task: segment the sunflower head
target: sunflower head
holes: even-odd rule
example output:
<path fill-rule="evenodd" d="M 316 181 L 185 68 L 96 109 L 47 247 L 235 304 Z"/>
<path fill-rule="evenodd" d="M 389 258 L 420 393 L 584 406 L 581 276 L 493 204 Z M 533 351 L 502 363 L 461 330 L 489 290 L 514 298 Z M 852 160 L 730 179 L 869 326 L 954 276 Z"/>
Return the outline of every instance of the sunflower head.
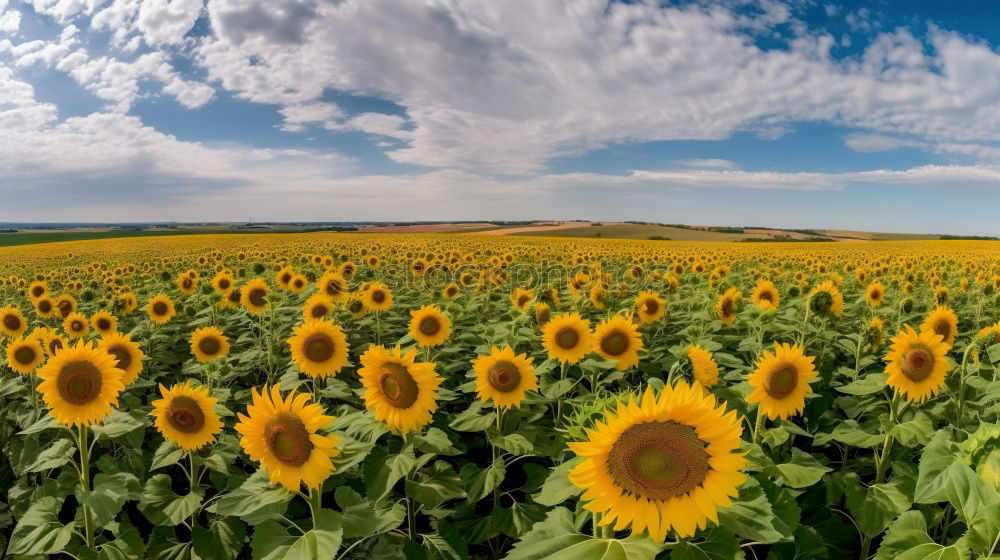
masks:
<path fill-rule="evenodd" d="M 249 311 L 254 314 L 258 314 L 267 309 L 269 304 L 267 299 L 270 289 L 266 281 L 261 278 L 254 278 L 243 285 L 240 290 L 241 294 L 241 299 L 240 303 Z"/>
<path fill-rule="evenodd" d="M 643 348 L 642 336 L 638 331 L 638 325 L 619 315 L 601 322 L 595 329 L 593 335 L 594 351 L 607 358 L 616 362 L 616 369 L 625 370 L 637 366 L 639 361 L 638 354 Z"/>
<path fill-rule="evenodd" d="M 19 337 L 14 339 L 7 345 L 6 350 L 7 363 L 11 369 L 20 374 L 25 375 L 31 374 L 45 359 L 45 352 L 40 342 L 35 338 L 30 337 L 26 338 Z"/>
<path fill-rule="evenodd" d="M 772 419 L 779 417 L 783 419 L 802 411 L 805 405 L 804 397 L 809 391 L 809 382 L 818 376 L 814 368 L 814 357 L 804 355 L 804 348 L 798 345 L 776 344 L 773 352 L 765 351 L 757 363 L 755 371 L 749 376 L 749 383 L 753 389 L 746 401 L 759 403 L 760 411 Z"/>
<path fill-rule="evenodd" d="M 348 296 L 349 292 L 347 281 L 336 271 L 328 270 L 320 278 L 317 282 L 317 288 L 318 292 L 326 296 L 330 301 L 335 302 L 343 301 Z"/>
<path fill-rule="evenodd" d="M 551 318 L 551 309 L 549 305 L 545 303 L 539 302 L 534 305 L 534 314 L 536 322 L 542 328 Z"/>
<path fill-rule="evenodd" d="M 663 299 L 661 299 L 657 293 L 652 291 L 641 291 L 637 296 L 635 302 L 635 307 L 636 315 L 642 324 L 649 324 L 658 321 L 665 313 L 665 304 Z"/>
<path fill-rule="evenodd" d="M 56 304 L 52 299 L 46 296 L 44 296 L 34 301 L 35 310 L 38 315 L 43 318 L 48 318 L 53 316 L 57 313 Z"/>
<path fill-rule="evenodd" d="M 190 345 L 191 351 L 199 362 L 205 363 L 213 359 L 227 355 L 230 349 L 230 345 L 228 339 L 218 327 L 212 326 L 198 328 L 190 337 Z"/>
<path fill-rule="evenodd" d="M 108 335 L 117 331 L 117 320 L 111 313 L 102 310 L 94 313 L 90 319 L 90 326 L 102 336 Z"/>
<path fill-rule="evenodd" d="M 222 428 L 222 423 L 215 411 L 216 399 L 210 396 L 206 387 L 192 387 L 188 381 L 184 383 L 167 388 L 160 384 L 159 389 L 163 399 L 152 401 L 153 409 L 151 414 L 154 418 L 154 425 L 166 439 L 175 443 L 182 449 L 189 452 L 198 450 L 213 441 Z"/>
<path fill-rule="evenodd" d="M 42 381 L 37 388 L 57 422 L 64 425 L 90 425 L 98 422 L 112 412 L 112 405 L 117 405 L 118 394 L 125 388 L 122 382 L 123 371 L 116 366 L 115 358 L 107 352 L 79 340 L 76 345 L 58 350 L 36 373 Z"/>
<path fill-rule="evenodd" d="M 776 310 L 780 303 L 780 297 L 777 289 L 771 281 L 763 279 L 759 279 L 756 284 L 752 293 L 751 302 L 758 307 L 767 311 L 772 311 Z"/>
<path fill-rule="evenodd" d="M 952 346 L 958 333 L 958 318 L 954 310 L 947 306 L 939 306 L 932 310 L 928 315 L 920 327 L 921 331 L 927 331 L 932 332 L 941 336 L 943 340 L 948 346 Z"/>
<path fill-rule="evenodd" d="M 563 314 L 552 317 L 542 328 L 542 343 L 550 358 L 556 359 L 564 363 L 573 364 L 579 362 L 592 348 L 592 334 L 589 322 L 583 319 L 578 312 Z"/>
<path fill-rule="evenodd" d="M 328 321 L 320 319 L 309 319 L 302 325 L 295 327 L 293 336 L 288 339 L 293 361 L 300 370 L 308 375 L 319 378 L 335 375 L 348 363 L 348 344 L 345 335 L 340 327 Z"/>
<path fill-rule="evenodd" d="M 950 346 L 940 336 L 932 331 L 915 332 L 909 325 L 905 325 L 903 331 L 893 338 L 890 350 L 886 357 L 887 384 L 896 389 L 912 402 L 920 403 L 939 392 L 944 385 L 946 373 L 951 369 L 945 357 Z"/>
<path fill-rule="evenodd" d="M 15 338 L 20 336 L 27 329 L 27 324 L 21 312 L 15 307 L 8 305 L 0 309 L 0 332 L 10 338 Z"/>
<path fill-rule="evenodd" d="M 419 309 L 411 311 L 411 319 L 409 325 L 409 333 L 419 346 L 432 347 L 441 345 L 451 334 L 451 320 L 435 305 L 425 305 Z"/>
<path fill-rule="evenodd" d="M 316 403 L 308 404 L 309 395 L 292 392 L 284 399 L 280 394 L 280 384 L 269 388 L 265 386 L 260 392 L 254 387 L 252 403 L 248 406 L 246 414 L 238 413 L 239 423 L 234 427 L 241 436 L 241 445 L 252 461 L 258 461 L 267 472 L 272 483 L 280 484 L 290 491 L 298 492 L 304 482 L 309 489 L 318 488 L 329 477 L 334 468 L 331 459 L 341 453 L 336 447 L 342 439 L 333 435 L 323 435 L 318 432 L 329 427 L 335 418 L 326 415 L 321 405 Z"/>
<path fill-rule="evenodd" d="M 502 349 L 493 346 L 490 355 L 476 357 L 472 363 L 476 379 L 477 394 L 482 401 L 491 401 L 498 408 L 520 407 L 527 391 L 538 389 L 537 380 L 531 360 L 524 354 L 516 354 L 509 346 Z"/>
<path fill-rule="evenodd" d="M 89 332 L 90 327 L 89 322 L 85 316 L 78 312 L 72 312 L 62 322 L 63 329 L 67 336 L 73 339 L 81 338 Z"/>
<path fill-rule="evenodd" d="M 129 385 L 135 381 L 142 369 L 142 363 L 144 356 L 139 344 L 131 339 L 131 335 L 124 335 L 116 332 L 102 337 L 99 347 L 115 358 L 117 367 L 125 372 L 122 378 L 123 385 Z"/>
<path fill-rule="evenodd" d="M 727 325 L 732 325 L 735 320 L 736 314 L 742 301 L 742 293 L 733 288 L 730 288 L 718 298 L 715 308 L 717 317 Z"/>
<path fill-rule="evenodd" d="M 235 282 L 233 276 L 229 271 L 223 270 L 216 274 L 211 283 L 214 289 L 221 294 L 226 294 L 235 287 Z"/>
<path fill-rule="evenodd" d="M 709 351 L 699 345 L 692 345 L 687 347 L 685 352 L 691 367 L 693 377 L 703 388 L 709 388 L 713 386 L 718 382 L 719 372 L 717 364 Z"/>
<path fill-rule="evenodd" d="M 885 294 L 884 286 L 880 282 L 877 281 L 870 283 L 866 289 L 866 301 L 870 307 L 878 307 L 883 301 Z"/>
<path fill-rule="evenodd" d="M 147 302 L 146 310 L 151 320 L 155 323 L 161 325 L 166 323 L 175 316 L 176 312 L 172 301 L 166 294 L 158 294 L 152 298 Z"/>
<path fill-rule="evenodd" d="M 739 471 L 747 464 L 742 454 L 734 451 L 740 446 L 741 421 L 734 412 L 725 413 L 724 405 L 717 405 L 714 396 L 703 394 L 702 390 L 682 381 L 664 389 L 657 398 L 649 388 L 637 403 L 633 397 L 626 403 L 622 402 L 592 429 L 586 431 L 588 440 L 569 443 L 570 450 L 585 459 L 570 472 L 570 481 L 584 491 L 581 499 L 586 502 L 585 509 L 603 514 L 601 525 L 613 525 L 614 530 L 631 529 L 633 536 L 647 531 L 654 541 L 663 542 L 671 528 L 683 537 L 691 536 L 699 529 L 705 528 L 709 520 L 718 523 L 718 509 L 730 506 L 746 476 Z"/>
<path fill-rule="evenodd" d="M 334 305 L 332 301 L 324 293 L 316 293 L 309 297 L 306 301 L 303 307 L 303 317 L 306 321 L 311 320 L 317 320 L 325 318 L 328 314 L 332 312 Z"/>
<path fill-rule="evenodd" d="M 534 301 L 534 296 L 533 292 L 519 286 L 512 293 L 510 299 L 514 308 L 520 311 L 525 311 L 531 302 Z"/>
<path fill-rule="evenodd" d="M 435 364 L 415 362 L 416 349 L 402 355 L 399 345 L 391 350 L 378 346 L 371 346 L 360 358 L 363 367 L 358 372 L 365 391 L 364 396 L 366 407 L 375 410 L 376 419 L 383 422 L 394 432 L 405 433 L 419 430 L 431 421 L 431 414 L 437 408 L 436 401 L 437 390 L 443 379 L 435 372 Z"/>
<path fill-rule="evenodd" d="M 364 292 L 365 300 L 365 307 L 368 309 L 381 312 L 390 309 L 393 304 L 393 294 L 382 282 L 372 282 L 368 289 Z"/>

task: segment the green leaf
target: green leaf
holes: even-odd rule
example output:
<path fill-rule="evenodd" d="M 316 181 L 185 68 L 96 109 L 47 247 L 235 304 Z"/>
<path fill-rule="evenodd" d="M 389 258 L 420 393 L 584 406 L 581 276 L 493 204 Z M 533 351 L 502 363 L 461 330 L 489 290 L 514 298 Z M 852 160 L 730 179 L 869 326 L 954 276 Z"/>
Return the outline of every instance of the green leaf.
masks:
<path fill-rule="evenodd" d="M 968 523 L 968 530 L 966 539 L 970 546 L 972 548 L 978 552 L 985 553 L 990 552 L 995 540 L 1000 533 L 1000 502 L 994 502 L 979 509 L 975 516 Z"/>
<path fill-rule="evenodd" d="M 534 451 L 534 447 L 522 434 L 516 434 L 500 435 L 494 428 L 487 431 L 491 444 L 517 456 L 526 455 L 531 455 Z"/>
<path fill-rule="evenodd" d="M 474 502 L 478 501 L 490 494 L 496 488 L 501 484 L 504 479 L 506 472 L 506 465 L 503 458 L 497 457 L 491 465 L 483 469 L 472 463 L 467 464 L 461 468 L 460 477 L 465 482 L 469 499 Z"/>
<path fill-rule="evenodd" d="M 949 546 L 945 546 L 935 543 L 928 543 L 920 545 L 905 552 L 896 557 L 895 560 L 967 560 L 967 556 L 964 549 L 956 545 Z"/>
<path fill-rule="evenodd" d="M 912 505 L 912 479 L 901 476 L 896 477 L 888 483 L 877 484 L 864 488 L 858 479 L 856 473 L 850 473 L 845 479 L 848 508 L 859 528 L 866 536 L 873 537 L 879 534 L 888 527 L 889 522 Z"/>
<path fill-rule="evenodd" d="M 375 502 L 379 502 L 390 493 L 395 484 L 415 468 L 417 463 L 412 447 L 407 446 L 398 453 L 387 456 L 384 449 L 378 448 L 374 449 L 365 462 L 365 477 L 367 485 L 368 498 Z"/>
<path fill-rule="evenodd" d="M 918 503 L 935 503 L 947 500 L 947 479 L 941 475 L 958 459 L 952 450 L 948 433 L 944 430 L 938 430 L 923 449 L 918 468 L 918 473 L 913 500 Z"/>
<path fill-rule="evenodd" d="M 328 560 L 335 557 L 341 545 L 343 531 L 338 513 L 328 510 L 320 510 L 316 515 L 316 526 L 301 536 L 289 535 L 286 529 L 275 521 L 267 521 L 255 527 L 251 545 L 254 560 Z"/>
<path fill-rule="evenodd" d="M 839 392 L 857 396 L 869 395 L 882 391 L 885 387 L 888 376 L 883 373 L 871 373 L 864 377 L 854 381 L 846 385 L 836 388 Z"/>
<path fill-rule="evenodd" d="M 171 490 L 171 478 L 165 474 L 158 474 L 148 479 L 139 500 L 139 510 L 154 524 L 161 525 L 169 523 L 169 525 L 178 525 L 188 518 L 200 508 L 204 495 L 204 490 L 201 486 L 197 486 L 188 494 L 180 496 Z"/>
<path fill-rule="evenodd" d="M 46 415 L 27 428 L 17 433 L 19 436 L 36 434 L 48 429 L 57 428 L 60 426 L 54 417 L 50 415 Z"/>
<path fill-rule="evenodd" d="M 38 472 L 60 467 L 69 462 L 75 452 L 76 447 L 72 440 L 63 438 L 56 440 L 52 444 L 39 454 L 35 460 L 24 471 L 24 473 Z"/>
<path fill-rule="evenodd" d="M 143 557 L 145 547 L 141 537 L 137 529 L 131 526 L 129 526 L 120 532 L 117 538 L 112 541 L 99 545 L 99 549 L 98 560 L 133 560 Z"/>
<path fill-rule="evenodd" d="M 279 485 L 271 484 L 264 470 L 259 470 L 250 477 L 238 488 L 220 498 L 215 505 L 216 514 L 241 517 L 249 523 L 254 524 L 269 518 L 271 514 L 284 512 L 288 503 L 294 495 Z"/>
<path fill-rule="evenodd" d="M 863 430 L 855 420 L 848 420 L 838 424 L 833 431 L 825 438 L 818 435 L 815 442 L 818 445 L 825 444 L 827 439 L 832 439 L 854 447 L 871 448 L 881 444 L 884 440 L 884 436 L 875 434 L 871 434 Z"/>
<path fill-rule="evenodd" d="M 150 470 L 154 470 L 175 464 L 184 456 L 185 452 L 174 443 L 166 439 L 157 449 L 154 453 L 151 463 Z"/>
<path fill-rule="evenodd" d="M 537 523 L 514 547 L 504 560 L 579 560 L 584 559 L 619 560 L 653 560 L 663 547 L 645 536 L 621 540 L 611 539 L 598 539 L 582 534 L 574 524 L 572 514 L 566 508 L 558 507 L 551 511 L 546 519 Z"/>
<path fill-rule="evenodd" d="M 930 439 L 934 432 L 933 424 L 929 416 L 922 412 L 918 412 L 912 420 L 902 423 L 894 425 L 888 433 L 903 445 L 909 447 L 926 444 Z"/>
<path fill-rule="evenodd" d="M 978 515 L 979 511 L 986 506 L 1000 501 L 997 491 L 991 486 L 986 485 L 978 475 L 968 466 L 956 460 L 942 475 L 946 482 L 948 500 L 956 509 L 967 524 Z"/>
<path fill-rule="evenodd" d="M 33 503 L 19 520 L 11 535 L 7 553 L 12 554 L 32 555 L 45 554 L 54 554 L 62 551 L 70 541 L 73 535 L 73 525 L 64 525 L 58 521 L 58 514 L 63 502 L 55 497 L 44 497 Z"/>
<path fill-rule="evenodd" d="M 740 490 L 740 498 L 733 502 L 733 506 L 719 510 L 719 525 L 731 530 L 739 536 L 743 538 L 763 543 L 771 543 L 790 539 L 791 535 L 783 523 L 776 518 L 771 505 L 759 483 L 754 478 L 748 478 Z"/>
<path fill-rule="evenodd" d="M 443 461 L 436 461 L 430 474 L 421 471 L 414 479 L 406 480 L 406 495 L 430 509 L 436 508 L 449 500 L 465 497 L 466 493 L 462 488 L 462 481 L 448 463 Z"/>
<path fill-rule="evenodd" d="M 424 433 L 414 437 L 416 447 L 425 453 L 433 453 L 447 455 L 454 455 L 461 452 L 453 446 L 450 440 L 445 432 L 435 427 L 431 427 Z"/>
<path fill-rule="evenodd" d="M 764 473 L 774 477 L 781 484 L 795 488 L 802 488 L 810 486 L 818 482 L 826 472 L 832 470 L 820 463 L 815 457 L 796 448 L 793 448 L 791 462 L 774 465 L 764 469 Z"/>
<path fill-rule="evenodd" d="M 682 539 L 670 552 L 670 560 L 742 560 L 745 556 L 737 538 L 729 531 L 717 527 L 705 532 L 702 536 L 704 540 L 694 540 Z"/>
<path fill-rule="evenodd" d="M 399 526 L 405 517 L 405 508 L 397 502 L 388 508 L 377 508 L 348 486 L 339 486 L 335 492 L 335 499 L 338 505 L 342 509 L 341 516 L 344 538 L 364 538 L 386 532 Z"/>
<path fill-rule="evenodd" d="M 876 555 L 876 560 L 893 560 L 903 553 L 917 546 L 933 542 L 927 531 L 926 521 L 922 513 L 914 510 L 905 512 L 895 519 L 889 526 Z"/>
<path fill-rule="evenodd" d="M 554 468 L 543 484 L 540 492 L 532 497 L 537 503 L 548 506 L 554 506 L 580 494 L 583 490 L 569 482 L 568 473 L 586 459 L 582 457 L 575 457 Z"/>
<path fill-rule="evenodd" d="M 495 412 L 491 411 L 484 413 L 483 410 L 484 405 L 481 401 L 477 401 L 466 410 L 455 417 L 449 425 L 454 430 L 466 432 L 478 432 L 483 431 L 495 424 L 496 418 Z"/>
<path fill-rule="evenodd" d="M 242 549 L 246 536 L 246 529 L 243 523 L 236 518 L 226 517 L 215 520 L 207 530 L 197 524 L 193 531 L 192 541 L 194 552 L 203 560 L 230 560 L 237 557 Z"/>
<path fill-rule="evenodd" d="M 81 505 L 89 506 L 95 526 L 102 526 L 114 521 L 126 501 L 134 499 L 138 496 L 140 489 L 140 484 L 138 479 L 130 473 L 124 472 L 111 473 L 113 474 L 101 473 L 97 474 L 93 481 L 93 489 L 89 492 L 77 492 L 77 499 Z"/>
<path fill-rule="evenodd" d="M 144 428 L 146 424 L 128 413 L 116 409 L 100 424 L 91 426 L 91 431 L 100 439 L 116 439 L 137 430 Z"/>

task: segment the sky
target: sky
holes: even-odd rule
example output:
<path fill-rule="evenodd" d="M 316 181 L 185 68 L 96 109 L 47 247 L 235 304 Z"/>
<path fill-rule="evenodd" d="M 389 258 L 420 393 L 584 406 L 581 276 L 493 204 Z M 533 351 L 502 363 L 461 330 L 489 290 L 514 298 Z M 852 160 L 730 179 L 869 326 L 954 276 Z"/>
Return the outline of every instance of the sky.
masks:
<path fill-rule="evenodd" d="M 557 0 L 0 0 L 0 222 L 271 221 L 367 221 L 577 219 L 991 235 L 1000 235 L 1000 6 L 982 1 L 889 0 L 850 3 L 762 0 L 648 2 Z"/>

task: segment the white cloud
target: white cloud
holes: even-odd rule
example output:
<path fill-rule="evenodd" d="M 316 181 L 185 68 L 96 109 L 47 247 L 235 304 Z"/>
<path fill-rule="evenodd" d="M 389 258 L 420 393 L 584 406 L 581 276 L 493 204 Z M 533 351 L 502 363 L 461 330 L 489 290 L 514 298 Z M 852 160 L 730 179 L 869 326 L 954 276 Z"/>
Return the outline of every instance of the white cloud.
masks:
<path fill-rule="evenodd" d="M 685 167 L 715 169 L 735 169 L 737 165 L 733 162 L 725 159 L 713 158 L 695 158 L 693 159 L 687 159 L 677 160 L 676 163 Z"/>
<path fill-rule="evenodd" d="M 851 149 L 858 152 L 881 152 L 890 151 L 913 144 L 902 139 L 879 134 L 863 133 L 853 133 L 843 136 L 844 143 Z"/>
<path fill-rule="evenodd" d="M 0 4 L 0 32 L 13 33 L 19 30 L 21 19 L 21 14 L 18 10 L 14 9 L 4 11 L 4 6 Z M 3 2 L 4 5 L 7 2 Z"/>
<path fill-rule="evenodd" d="M 141 5 L 137 22 L 138 27 L 144 34 L 148 43 L 153 45 L 179 43 L 195 23 L 203 7 L 203 0 L 144 0 Z"/>

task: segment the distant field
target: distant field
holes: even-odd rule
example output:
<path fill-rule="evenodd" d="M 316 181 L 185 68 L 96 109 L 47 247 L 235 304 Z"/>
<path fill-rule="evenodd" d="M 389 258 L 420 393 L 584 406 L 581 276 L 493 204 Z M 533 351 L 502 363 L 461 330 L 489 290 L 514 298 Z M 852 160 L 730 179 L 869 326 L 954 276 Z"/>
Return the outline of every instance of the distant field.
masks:
<path fill-rule="evenodd" d="M 224 233 L 228 234 L 251 233 L 260 233 L 256 231 L 224 230 L 223 229 L 180 229 L 174 230 L 168 229 L 133 231 L 123 230 L 101 231 L 67 231 L 35 233 L 8 233 L 0 234 L 0 246 L 12 246 L 43 243 L 98 239 L 166 236 L 201 234 L 211 233 L 216 234 Z"/>

